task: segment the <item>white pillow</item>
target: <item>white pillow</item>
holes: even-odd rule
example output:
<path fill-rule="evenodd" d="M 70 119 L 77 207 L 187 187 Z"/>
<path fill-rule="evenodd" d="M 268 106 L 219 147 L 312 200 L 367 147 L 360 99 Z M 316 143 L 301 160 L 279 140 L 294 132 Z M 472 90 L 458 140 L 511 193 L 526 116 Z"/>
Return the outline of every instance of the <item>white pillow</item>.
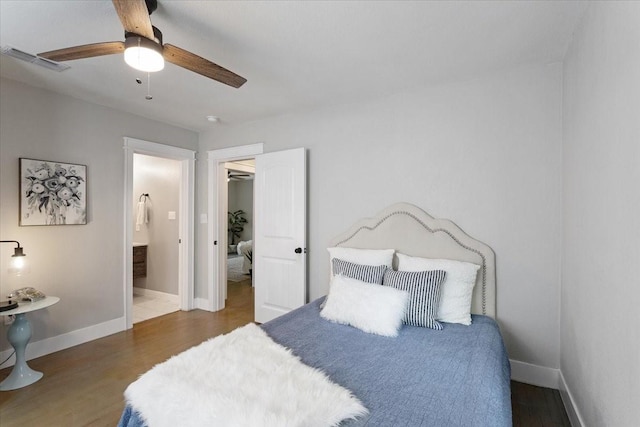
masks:
<path fill-rule="evenodd" d="M 380 285 L 363 282 L 358 280 L 338 275 L 332 278 L 329 294 L 321 311 L 320 316 L 330 321 L 355 327 L 365 332 L 391 337 L 396 337 L 404 319 L 409 296 L 408 292 Z"/>
<path fill-rule="evenodd" d="M 330 256 L 331 277 L 333 277 L 332 260 L 334 258 L 338 258 L 342 260 L 363 265 L 377 266 L 384 265 L 392 269 L 393 256 L 395 251 L 394 249 L 365 249 L 342 247 L 330 247 L 328 249 Z"/>
<path fill-rule="evenodd" d="M 407 271 L 443 270 L 447 273 L 441 288 L 440 301 L 436 319 L 443 322 L 471 325 L 471 317 L 470 312 L 474 286 L 476 282 L 477 272 L 481 266 L 472 263 L 445 259 L 433 259 L 414 257 L 398 253 L 398 271 Z"/>

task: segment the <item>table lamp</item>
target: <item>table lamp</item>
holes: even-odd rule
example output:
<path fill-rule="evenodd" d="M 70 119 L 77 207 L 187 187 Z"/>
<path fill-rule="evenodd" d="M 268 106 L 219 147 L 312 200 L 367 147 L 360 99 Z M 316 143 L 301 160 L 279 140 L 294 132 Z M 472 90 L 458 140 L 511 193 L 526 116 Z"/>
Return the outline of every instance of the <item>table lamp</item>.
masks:
<path fill-rule="evenodd" d="M 14 243 L 17 245 L 12 256 L 12 260 L 9 269 L 9 274 L 20 275 L 25 271 L 26 267 L 25 259 L 26 255 L 23 250 L 19 242 L 14 240 L 1 240 L 0 243 Z M 0 311 L 4 311 L 19 307 L 17 301 L 8 300 L 0 301 Z"/>

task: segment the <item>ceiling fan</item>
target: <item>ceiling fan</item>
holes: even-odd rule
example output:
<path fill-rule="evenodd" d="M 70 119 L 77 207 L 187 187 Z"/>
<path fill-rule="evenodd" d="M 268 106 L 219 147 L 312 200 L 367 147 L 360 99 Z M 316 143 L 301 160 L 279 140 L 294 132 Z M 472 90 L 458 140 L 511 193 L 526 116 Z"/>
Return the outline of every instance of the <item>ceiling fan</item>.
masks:
<path fill-rule="evenodd" d="M 146 72 L 154 72 L 163 69 L 166 61 L 238 89 L 245 83 L 246 79 L 204 58 L 176 46 L 162 43 L 162 34 L 159 29 L 151 25 L 150 14 L 157 9 L 157 0 L 113 0 L 114 6 L 125 31 L 125 41 L 104 42 L 77 46 L 40 53 L 38 56 L 57 62 L 115 54 L 124 52 L 125 62 L 134 68 Z"/>
<path fill-rule="evenodd" d="M 239 171 L 232 170 L 228 170 L 227 175 L 227 181 L 238 181 L 251 180 L 255 177 L 253 173 L 246 173 Z"/>

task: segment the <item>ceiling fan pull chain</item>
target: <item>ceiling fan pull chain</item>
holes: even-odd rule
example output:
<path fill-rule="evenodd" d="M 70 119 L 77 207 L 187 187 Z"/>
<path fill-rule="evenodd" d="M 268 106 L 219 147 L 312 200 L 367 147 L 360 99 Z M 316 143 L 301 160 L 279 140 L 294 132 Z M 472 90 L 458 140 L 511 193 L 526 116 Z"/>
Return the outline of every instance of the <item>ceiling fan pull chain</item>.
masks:
<path fill-rule="evenodd" d="M 147 81 L 148 85 L 147 83 L 147 94 L 145 98 L 147 100 L 152 100 L 153 98 L 150 93 L 150 75 L 151 75 L 148 71 Z"/>

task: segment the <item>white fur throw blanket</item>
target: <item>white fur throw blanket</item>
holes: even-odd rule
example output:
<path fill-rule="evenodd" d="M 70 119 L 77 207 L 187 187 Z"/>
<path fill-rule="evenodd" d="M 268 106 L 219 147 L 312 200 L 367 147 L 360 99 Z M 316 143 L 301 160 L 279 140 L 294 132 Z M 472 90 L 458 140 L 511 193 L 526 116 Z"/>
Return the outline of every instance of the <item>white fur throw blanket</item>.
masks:
<path fill-rule="evenodd" d="M 366 414 L 367 410 L 350 391 L 330 381 L 325 374 L 304 364 L 286 348 L 276 343 L 259 327 L 254 324 L 249 324 L 228 334 L 213 338 L 157 365 L 129 386 L 125 392 L 126 401 L 144 420 L 150 427 L 177 426 L 335 426 L 342 420 Z"/>

